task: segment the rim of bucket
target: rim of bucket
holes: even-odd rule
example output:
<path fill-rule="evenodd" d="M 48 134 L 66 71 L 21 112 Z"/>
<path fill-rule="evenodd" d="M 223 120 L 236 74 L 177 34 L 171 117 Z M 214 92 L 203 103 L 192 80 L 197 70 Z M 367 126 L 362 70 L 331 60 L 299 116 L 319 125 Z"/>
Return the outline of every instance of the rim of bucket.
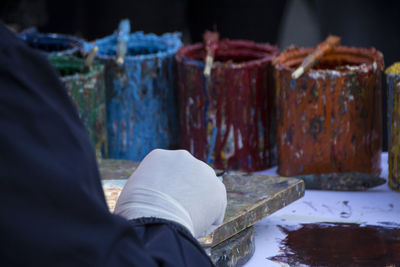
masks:
<path fill-rule="evenodd" d="M 72 54 L 84 48 L 84 40 L 73 36 L 63 34 L 55 33 L 23 33 L 18 35 L 21 39 L 31 47 L 44 53 L 47 54 L 51 55 Z M 63 50 L 53 51 L 48 51 L 38 48 L 34 47 L 30 44 L 31 40 L 35 41 L 54 40 L 69 42 L 71 47 Z"/>
<path fill-rule="evenodd" d="M 81 58 L 75 56 L 67 55 L 51 55 L 50 57 L 49 55 L 49 60 L 54 67 L 57 71 L 59 74 L 58 68 L 61 66 L 57 66 L 57 64 L 61 64 L 65 62 L 65 64 L 76 65 L 74 66 L 78 65 L 78 70 L 79 68 L 83 69 L 83 67 L 85 60 Z M 60 73 L 60 78 L 64 80 L 68 80 L 75 79 L 78 75 L 82 78 L 88 79 L 98 75 L 103 71 L 104 67 L 105 66 L 96 60 L 95 60 L 92 65 L 89 71 L 88 71 L 84 73 L 77 72 L 73 74 L 69 75 L 61 76 L 61 74 Z"/>
<path fill-rule="evenodd" d="M 157 42 L 166 46 L 166 50 L 160 50 L 154 53 L 131 55 L 125 55 L 125 61 L 134 61 L 139 60 L 152 59 L 156 58 L 163 57 L 175 54 L 178 49 L 182 46 L 181 37 L 181 33 L 177 32 L 169 33 L 165 33 L 161 35 L 157 35 L 152 33 L 145 33 L 141 31 L 137 31 L 129 35 L 128 45 L 131 40 L 137 40 L 152 41 Z M 116 34 L 115 34 L 97 40 L 85 48 L 89 51 L 92 46 L 96 45 L 100 48 L 96 56 L 96 57 L 100 59 L 116 59 L 116 54 L 111 55 L 103 54 L 101 47 L 111 42 L 115 42 L 114 46 L 116 47 Z M 129 44 L 128 47 L 129 50 Z"/>
<path fill-rule="evenodd" d="M 400 62 L 396 62 L 394 63 L 390 66 L 387 69 L 386 67 L 385 73 L 388 75 L 394 75 L 399 76 L 400 74 Z"/>
<path fill-rule="evenodd" d="M 330 59 L 334 56 L 340 55 L 349 57 L 345 61 L 352 62 L 357 62 L 353 65 L 339 65 L 343 68 L 329 69 L 318 69 L 312 68 L 303 75 L 330 75 L 333 73 L 342 74 L 366 72 L 371 70 L 375 71 L 379 68 L 382 71 L 384 67 L 383 56 L 381 52 L 372 47 L 370 48 L 353 47 L 343 46 L 339 46 L 334 48 L 332 52 L 328 55 L 324 56 L 325 59 Z M 297 48 L 295 47 L 284 51 L 273 60 L 274 68 L 280 70 L 286 70 L 291 72 L 295 71 L 305 57 L 315 49 L 311 47 L 303 48 Z"/>
<path fill-rule="evenodd" d="M 228 39 L 223 39 L 218 43 L 223 45 L 244 46 L 252 46 L 265 51 L 265 55 L 257 59 L 254 59 L 238 63 L 236 62 L 229 63 L 229 68 L 234 69 L 253 67 L 261 65 L 265 63 L 271 62 L 274 57 L 279 53 L 279 49 L 276 45 L 272 45 L 268 43 L 257 43 L 252 41 L 239 39 L 232 40 Z M 199 67 L 204 69 L 204 61 L 190 58 L 186 57 L 187 54 L 195 50 L 199 50 L 204 49 L 204 43 L 196 43 L 194 44 L 186 45 L 180 48 L 175 56 L 178 63 L 184 62 L 186 64 Z M 214 61 L 212 69 L 219 68 L 227 68 L 227 62 Z"/>

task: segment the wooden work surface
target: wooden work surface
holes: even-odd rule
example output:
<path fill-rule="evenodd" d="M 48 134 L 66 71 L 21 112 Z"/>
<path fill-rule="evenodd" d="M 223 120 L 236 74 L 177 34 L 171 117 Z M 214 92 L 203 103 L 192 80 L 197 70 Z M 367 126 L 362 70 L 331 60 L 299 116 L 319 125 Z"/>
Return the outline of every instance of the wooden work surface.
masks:
<path fill-rule="evenodd" d="M 266 217 L 276 211 L 286 206 L 304 195 L 304 184 L 302 180 L 292 178 L 274 177 L 250 174 L 241 172 L 232 171 L 223 174 L 223 181 L 227 190 L 228 204 L 225 217 L 223 224 L 212 233 L 203 238 L 198 239 L 204 247 L 213 247 L 217 245 Z M 99 165 L 108 204 L 111 200 L 107 195 L 108 188 L 122 188 L 125 181 L 137 167 L 138 163 L 124 160 L 100 160 Z"/>

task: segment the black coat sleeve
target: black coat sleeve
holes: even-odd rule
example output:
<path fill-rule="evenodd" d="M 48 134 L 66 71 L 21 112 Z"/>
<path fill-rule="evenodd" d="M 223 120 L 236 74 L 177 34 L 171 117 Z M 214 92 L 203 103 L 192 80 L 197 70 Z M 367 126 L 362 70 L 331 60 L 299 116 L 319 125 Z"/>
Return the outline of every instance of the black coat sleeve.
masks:
<path fill-rule="evenodd" d="M 0 23 L 0 224 L 0 266 L 212 266 L 211 262 L 196 240 L 180 226 L 171 222 L 153 218 L 130 221 L 110 213 L 105 202 L 94 152 L 84 127 L 80 120 L 76 111 L 57 75 L 44 56 L 28 47 Z"/>

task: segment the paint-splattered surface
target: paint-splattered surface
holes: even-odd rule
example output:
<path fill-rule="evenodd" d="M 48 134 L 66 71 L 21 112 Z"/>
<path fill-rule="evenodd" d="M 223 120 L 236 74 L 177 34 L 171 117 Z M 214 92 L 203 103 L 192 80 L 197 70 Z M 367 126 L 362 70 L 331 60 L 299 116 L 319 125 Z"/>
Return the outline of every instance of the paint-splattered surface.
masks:
<path fill-rule="evenodd" d="M 277 113 L 278 174 L 288 176 L 302 174 L 339 172 L 363 172 L 376 174 L 380 173 L 381 133 L 381 74 L 383 67 L 383 58 L 381 53 L 372 48 L 368 49 L 343 47 L 336 47 L 332 53 L 326 56 L 312 69 L 297 80 L 291 79 L 291 74 L 312 49 L 293 49 L 285 51 L 274 60 L 275 65 Z"/>
<path fill-rule="evenodd" d="M 84 48 L 84 41 L 76 37 L 60 34 L 52 34 L 30 33 L 27 34 L 19 34 L 18 36 L 23 40 L 31 47 L 41 51 L 42 52 L 47 55 L 56 56 L 69 55 L 73 55 L 77 53 Z"/>
<path fill-rule="evenodd" d="M 363 192 L 342 192 L 311 190 L 306 190 L 304 197 L 299 200 L 269 216 L 255 225 L 255 236 L 256 250 L 253 256 L 245 266 L 248 267 L 286 267 L 291 265 L 279 262 L 274 262 L 267 259 L 280 254 L 280 243 L 286 236 L 278 226 L 282 225 L 300 228 L 301 224 L 326 222 L 335 223 L 355 223 L 363 225 L 376 225 L 386 227 L 400 227 L 400 193 L 392 190 L 386 184 Z M 382 173 L 379 175 L 387 179 L 388 174 L 387 153 L 383 153 L 381 163 Z M 276 167 L 259 173 L 270 176 L 277 176 Z"/>
<path fill-rule="evenodd" d="M 218 45 L 210 78 L 206 78 L 203 73 L 205 52 L 202 44 L 189 45 L 184 47 L 177 53 L 179 85 L 181 140 L 181 145 L 197 157 L 219 169 L 236 169 L 250 171 L 261 170 L 276 164 L 275 119 L 274 96 L 270 66 L 272 57 L 278 53 L 277 48 L 266 44 L 258 44 L 248 41 L 237 41 L 221 40 Z"/>
<path fill-rule="evenodd" d="M 400 228 L 396 227 L 388 227 L 342 223 L 319 223 L 315 224 L 302 224 L 300 227 L 280 226 L 281 230 L 288 236 L 281 242 L 281 247 L 282 253 L 269 259 L 275 261 L 283 262 L 293 266 L 297 266 L 304 264 L 311 266 L 397 266 L 400 262 Z"/>
<path fill-rule="evenodd" d="M 386 71 L 386 79 L 388 91 L 388 141 L 389 163 L 389 186 L 395 190 L 400 191 L 400 63 L 396 63 L 389 67 Z"/>
<path fill-rule="evenodd" d="M 107 156 L 107 134 L 106 121 L 105 98 L 104 69 L 103 65 L 97 63 L 93 64 L 90 70 L 84 70 L 84 61 L 83 59 L 71 56 L 50 56 L 49 60 L 55 67 L 61 77 L 61 79 L 77 109 L 78 113 L 86 128 L 93 145 L 95 148 L 97 157 L 102 157 Z"/>
<path fill-rule="evenodd" d="M 159 36 L 137 32 L 129 36 L 127 52 L 123 65 L 119 66 L 116 62 L 116 47 L 117 43 L 116 34 L 94 42 L 99 48 L 98 57 L 106 66 L 106 90 L 107 122 L 109 153 L 110 157 L 140 161 L 147 153 L 156 148 L 177 148 L 178 139 L 178 125 L 175 83 L 175 71 L 174 54 L 181 45 L 180 34 L 166 34 Z"/>
<path fill-rule="evenodd" d="M 203 238 L 199 239 L 203 246 L 214 246 L 229 238 L 278 210 L 284 207 L 303 196 L 304 192 L 304 186 L 303 181 L 294 178 L 268 177 L 237 172 L 229 172 L 223 175 L 223 183 L 225 184 L 227 192 L 228 204 L 223 224 L 211 234 Z M 119 177 L 116 179 L 120 179 L 123 177 L 128 178 L 138 163 L 128 161 L 108 160 L 101 160 L 99 164 L 104 186 L 111 185 L 123 187 L 120 180 L 110 180 L 110 178 Z M 121 170 L 123 168 L 127 168 L 127 171 Z"/>

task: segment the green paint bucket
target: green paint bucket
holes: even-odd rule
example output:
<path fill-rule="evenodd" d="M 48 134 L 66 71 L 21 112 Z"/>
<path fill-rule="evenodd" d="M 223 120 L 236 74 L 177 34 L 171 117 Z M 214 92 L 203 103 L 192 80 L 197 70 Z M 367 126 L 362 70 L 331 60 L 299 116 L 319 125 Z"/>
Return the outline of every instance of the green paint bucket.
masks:
<path fill-rule="evenodd" d="M 107 156 L 107 136 L 105 110 L 105 94 L 104 71 L 104 66 L 95 61 L 89 69 L 85 69 L 84 64 L 84 59 L 73 56 L 50 56 L 49 58 L 50 62 L 54 65 L 58 73 L 78 111 L 79 115 L 85 126 L 96 152 L 97 158 L 102 158 Z"/>

